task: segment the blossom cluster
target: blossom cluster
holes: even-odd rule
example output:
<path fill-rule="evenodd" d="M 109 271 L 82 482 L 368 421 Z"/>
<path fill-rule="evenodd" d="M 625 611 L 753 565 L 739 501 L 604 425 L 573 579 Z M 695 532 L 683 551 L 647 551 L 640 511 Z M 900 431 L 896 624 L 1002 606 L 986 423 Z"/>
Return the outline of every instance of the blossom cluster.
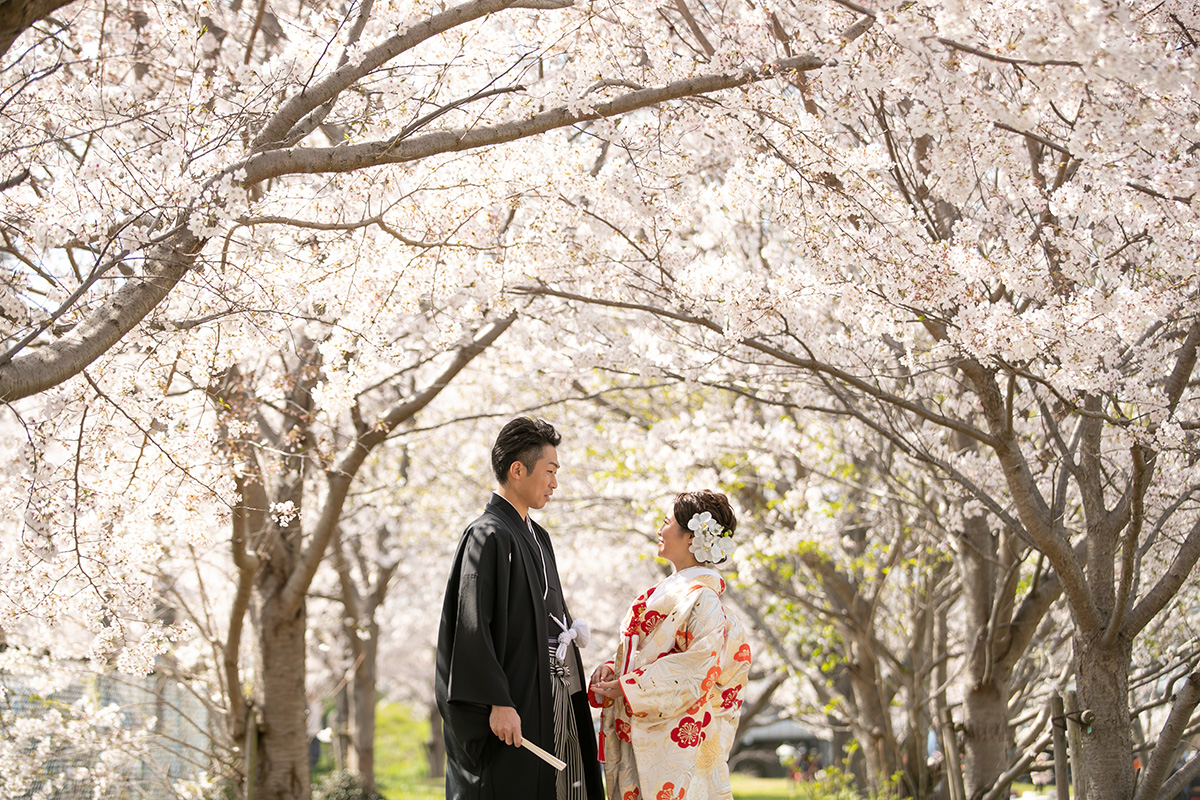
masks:
<path fill-rule="evenodd" d="M 735 545 L 732 539 L 732 531 L 723 528 L 712 516 L 711 512 L 706 511 L 693 516 L 687 523 L 688 529 L 692 534 L 692 540 L 688 548 L 700 562 L 720 563 L 729 557 L 735 551 Z"/>

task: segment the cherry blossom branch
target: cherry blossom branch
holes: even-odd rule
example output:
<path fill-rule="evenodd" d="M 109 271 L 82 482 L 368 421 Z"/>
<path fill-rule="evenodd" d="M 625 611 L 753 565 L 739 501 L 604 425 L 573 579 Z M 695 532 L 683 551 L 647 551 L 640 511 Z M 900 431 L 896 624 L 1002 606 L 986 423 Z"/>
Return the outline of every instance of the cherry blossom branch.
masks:
<path fill-rule="evenodd" d="M 85 369 L 81 374 L 98 397 L 110 405 L 141 433 L 150 444 L 157 450 L 171 463 L 172 467 L 186 477 L 202 486 L 214 496 L 219 496 L 218 489 L 198 478 L 190 469 L 176 461 L 172 454 L 156 440 L 151 429 L 145 427 L 107 394 L 101 388 Z"/>
<path fill-rule="evenodd" d="M 988 60 L 1009 65 L 1042 67 L 1053 66 L 1068 66 L 1082 69 L 1084 65 L 1080 62 L 1066 59 L 1054 59 L 1036 60 L 1008 57 L 995 54 L 983 49 L 941 37 L 930 37 L 934 40 L 948 48 L 975 55 Z"/>
<path fill-rule="evenodd" d="M 281 591 L 284 614 L 291 614 L 299 610 L 318 567 L 337 528 L 352 482 L 369 454 L 400 424 L 412 418 L 436 398 L 462 370 L 496 341 L 517 319 L 514 313 L 503 319 L 492 322 L 480 329 L 472 340 L 460 346 L 438 375 L 415 394 L 402 400 L 385 413 L 367 432 L 358 436 L 325 472 L 327 490 L 319 517 L 313 527 L 311 540 Z"/>
<path fill-rule="evenodd" d="M 0 401 L 11 401 L 34 394 L 59 384 L 80 372 L 115 344 L 157 306 L 183 277 L 198 255 L 203 241 L 182 226 L 176 229 L 173 237 L 151 250 L 144 275 L 128 280 L 94 312 L 87 316 L 65 336 L 17 359 L 0 360 Z"/>
<path fill-rule="evenodd" d="M 259 0 L 255 16 L 251 30 L 247 38 L 243 60 L 243 64 L 248 65 L 251 60 L 254 43 L 256 39 L 264 18 L 266 9 L 266 0 Z"/>
<path fill-rule="evenodd" d="M 674 6 L 680 13 L 693 35 L 697 40 L 703 52 L 710 57 L 716 53 L 715 49 L 709 41 L 695 17 L 692 13 L 685 0 L 675 0 Z"/>
<path fill-rule="evenodd" d="M 326 222 L 279 216 L 265 216 L 245 217 L 238 220 L 238 225 L 245 227 L 252 227 L 256 225 L 279 225 L 304 229 L 335 232 L 356 230 L 374 225 L 407 246 L 430 249 L 441 248 L 475 250 L 494 250 L 494 247 L 484 247 L 453 242 L 449 240 L 431 241 L 418 240 L 404 235 L 386 222 L 384 212 L 371 217 L 352 222 Z"/>
<path fill-rule="evenodd" d="M 663 86 L 632 91 L 590 108 L 561 106 L 523 119 L 476 127 L 438 131 L 398 141 L 394 137 L 372 142 L 334 147 L 293 148 L 259 151 L 226 171 L 233 173 L 244 171 L 241 183 L 246 187 L 289 174 L 344 172 L 370 167 L 418 160 L 436 155 L 504 144 L 582 122 L 622 115 L 682 98 L 720 91 L 770 79 L 790 70 L 815 70 L 826 66 L 827 60 L 811 55 L 802 55 L 776 61 L 759 68 L 747 68 L 726 73 L 702 75 L 673 82 Z"/>
<path fill-rule="evenodd" d="M 1128 613 L 1124 626 L 1126 635 L 1133 635 L 1143 630 L 1172 599 L 1190 576 L 1197 563 L 1200 562 L 1200 520 L 1191 529 L 1179 547 L 1169 567 L 1133 610 Z"/>
<path fill-rule="evenodd" d="M 619 115 L 689 96 L 723 90 L 770 78 L 789 70 L 821 69 L 827 62 L 815 56 L 803 55 L 772 62 L 764 67 L 685 79 L 659 87 L 632 91 L 589 109 L 556 108 L 527 119 L 468 129 L 434 132 L 396 142 L 394 137 L 383 141 L 336 148 L 296 148 L 258 152 L 217 176 L 245 171 L 242 185 L 251 186 L 273 177 L 299 173 L 342 172 L 377 165 L 418 160 L 429 156 L 510 142 L 580 122 Z M 16 400 L 55 386 L 75 375 L 109 349 L 155 308 L 185 275 L 206 242 L 183 225 L 178 225 L 148 253 L 144 275 L 133 276 L 66 336 L 10 363 L 0 362 L 0 401 Z M 338 87 L 351 76 L 338 70 L 327 82 L 319 82 L 320 92 L 303 93 L 286 102 L 275 118 L 284 119 L 312 108 L 315 97 Z M 470 3 L 475 12 L 483 13 L 479 7 L 498 4 Z M 417 27 L 429 33 L 428 21 Z M 511 2 L 498 5 L 515 7 Z"/>
<path fill-rule="evenodd" d="M 811 357 L 800 357 L 755 337 L 748 337 L 739 343 L 789 365 L 831 376 L 877 399 L 945 428 L 956 431 L 991 447 L 994 439 L 983 431 L 960 421 L 936 413 L 913 401 L 905 400 L 845 371 Z M 645 311 L 655 316 L 701 326 L 724 336 L 724 327 L 708 319 L 642 303 L 608 300 L 555 289 L 543 284 L 512 287 L 510 292 L 521 295 L 546 295 L 606 307 Z"/>
<path fill-rule="evenodd" d="M 336 104 L 336 95 L 308 114 L 293 127 L 286 141 L 285 145 L 291 145 L 301 140 L 321 125 Z M 374 6 L 373 0 L 361 0 L 359 11 L 343 46 L 343 50 L 337 66 L 341 67 L 349 62 L 349 56 L 352 46 L 360 40 Z M 245 63 L 249 64 L 250 50 L 248 45 Z"/>
<path fill-rule="evenodd" d="M 306 87 L 283 104 L 261 129 L 251 145 L 252 152 L 260 152 L 275 147 L 286 141 L 295 125 L 306 115 L 337 96 L 363 77 L 405 52 L 431 38 L 490 14 L 515 7 L 563 8 L 572 4 L 571 0 L 534 6 L 512 0 L 472 0 L 433 15 L 395 35 L 368 51 L 356 62 L 344 64 L 322 79 Z"/>

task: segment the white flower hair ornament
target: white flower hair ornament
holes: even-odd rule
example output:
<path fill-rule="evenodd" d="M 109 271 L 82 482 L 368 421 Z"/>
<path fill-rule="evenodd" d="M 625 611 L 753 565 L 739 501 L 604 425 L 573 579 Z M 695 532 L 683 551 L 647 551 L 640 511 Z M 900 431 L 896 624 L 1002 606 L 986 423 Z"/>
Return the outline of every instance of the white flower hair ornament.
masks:
<path fill-rule="evenodd" d="M 713 518 L 711 513 L 706 511 L 692 516 L 687 525 L 693 536 L 689 549 L 700 562 L 718 563 L 731 556 L 735 548 L 731 530 L 726 530 Z"/>

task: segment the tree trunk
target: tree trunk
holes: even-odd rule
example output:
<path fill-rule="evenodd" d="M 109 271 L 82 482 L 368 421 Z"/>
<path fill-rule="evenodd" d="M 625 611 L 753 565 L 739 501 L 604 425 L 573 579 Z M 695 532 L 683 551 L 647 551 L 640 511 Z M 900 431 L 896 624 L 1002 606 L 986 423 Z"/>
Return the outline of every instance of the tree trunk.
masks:
<path fill-rule="evenodd" d="M 994 784 L 1007 767 L 1010 741 L 1007 680 L 997 667 L 995 650 L 996 632 L 992 621 L 995 604 L 1003 600 L 996 595 L 1006 589 L 1007 581 L 998 580 L 997 567 L 1000 563 L 997 540 L 989 529 L 986 517 L 977 516 L 965 519 L 962 537 L 966 545 L 962 548 L 959 560 L 966 619 L 965 624 L 970 640 L 970 650 L 967 662 L 967 685 L 963 694 L 963 767 L 966 796 L 972 800 L 982 797 Z M 1008 620 L 1003 618 L 997 621 L 1002 624 Z"/>
<path fill-rule="evenodd" d="M 873 794 L 881 792 L 899 767 L 896 756 L 896 745 L 888 708 L 880 695 L 883 685 L 877 664 L 871 659 L 859 654 L 859 660 L 850 662 L 849 669 L 857 711 L 851 723 L 865 761 L 868 791 Z"/>
<path fill-rule="evenodd" d="M 964 752 L 963 767 L 966 796 L 971 800 L 978 800 L 992 787 L 1008 765 L 1009 724 L 1007 706 L 1007 687 L 1001 686 L 999 681 L 994 678 L 987 683 L 975 683 L 964 693 L 963 716 L 963 734 Z"/>
<path fill-rule="evenodd" d="M 1077 690 L 1082 714 L 1091 713 L 1090 724 L 1085 716 L 1082 723 L 1080 776 L 1082 780 L 1082 795 L 1090 800 L 1127 800 L 1134 795 L 1134 777 L 1128 684 L 1128 673 L 1131 663 L 1131 644 L 1125 636 L 1119 636 L 1113 646 L 1105 648 L 1101 645 L 1102 631 L 1093 636 L 1075 635 L 1074 649 Z"/>
<path fill-rule="evenodd" d="M 306 615 L 304 605 L 293 615 L 282 616 L 279 598 L 271 597 L 262 604 L 259 631 L 262 665 L 262 687 L 260 711 L 263 724 L 259 740 L 261 757 L 256 776 L 256 800 L 307 800 L 310 795 L 310 778 L 307 742 L 305 679 L 305 647 Z"/>
<path fill-rule="evenodd" d="M 357 774 L 365 790 L 369 792 L 375 791 L 374 761 L 376 721 L 377 678 L 378 625 L 372 621 L 368 627 L 366 637 L 360 637 L 361 657 L 357 659 L 351 681 L 350 716 L 349 723 L 351 739 L 348 762 L 349 770 Z"/>

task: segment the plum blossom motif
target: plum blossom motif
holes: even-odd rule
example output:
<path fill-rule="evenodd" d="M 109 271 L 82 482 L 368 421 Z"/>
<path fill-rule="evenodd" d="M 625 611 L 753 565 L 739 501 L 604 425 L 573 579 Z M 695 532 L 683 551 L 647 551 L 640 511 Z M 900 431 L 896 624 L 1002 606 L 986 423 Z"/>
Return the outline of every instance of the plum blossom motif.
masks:
<path fill-rule="evenodd" d="M 640 626 L 641 634 L 648 635 L 665 618 L 665 614 L 652 610 L 648 610 L 645 614 Z"/>
<path fill-rule="evenodd" d="M 625 792 L 622 797 L 622 800 L 640 800 L 640 790 L 638 787 L 634 787 L 634 788 L 630 790 Z"/>
<path fill-rule="evenodd" d="M 741 706 L 742 702 L 738 697 L 738 693 L 742 687 L 739 685 L 722 692 L 722 708 L 727 709 Z"/>
<path fill-rule="evenodd" d="M 631 727 L 629 723 L 622 719 L 617 719 L 615 722 L 615 729 L 619 739 L 627 743 L 631 743 Z"/>
<path fill-rule="evenodd" d="M 626 636 L 631 636 L 639 633 L 642 621 L 642 616 L 646 610 L 646 603 L 643 596 L 636 601 L 631 608 L 630 613 L 630 621 L 622 633 Z"/>
<path fill-rule="evenodd" d="M 629 622 L 622 633 L 626 636 L 647 633 L 654 628 L 663 617 L 659 612 L 650 612 L 655 618 L 651 623 L 642 617 L 647 614 L 648 601 L 655 591 L 653 587 L 637 598 L 631 607 Z"/>
<path fill-rule="evenodd" d="M 685 793 L 685 789 L 681 786 L 675 795 L 675 785 L 671 782 L 665 782 L 656 796 L 656 800 L 683 800 Z"/>
<path fill-rule="evenodd" d="M 734 661 L 750 663 L 751 659 L 751 650 L 749 644 L 743 643 L 736 652 L 734 656 Z"/>
<path fill-rule="evenodd" d="M 711 722 L 711 714 L 706 712 L 702 720 L 698 720 L 691 717 L 684 717 L 676 728 L 671 732 L 671 739 L 677 743 L 680 748 L 693 747 L 698 746 L 707 736 L 703 729 Z"/>
<path fill-rule="evenodd" d="M 710 690 L 720 676 L 721 670 L 719 666 L 715 666 L 710 668 L 701 684 L 702 691 L 706 693 Z"/>

